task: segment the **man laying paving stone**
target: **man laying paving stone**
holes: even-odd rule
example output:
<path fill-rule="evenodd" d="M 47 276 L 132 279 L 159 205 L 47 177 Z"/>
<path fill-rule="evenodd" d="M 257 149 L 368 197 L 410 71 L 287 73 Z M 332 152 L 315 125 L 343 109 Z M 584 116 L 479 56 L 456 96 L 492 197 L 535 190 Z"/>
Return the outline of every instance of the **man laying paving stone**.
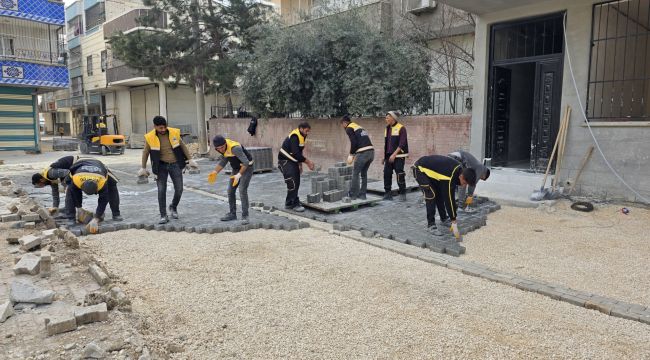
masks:
<path fill-rule="evenodd" d="M 239 143 L 230 139 L 218 135 L 213 138 L 214 149 L 222 155 L 216 167 L 208 176 L 208 182 L 215 183 L 217 176 L 223 169 L 227 163 L 230 163 L 232 170 L 232 174 L 228 187 L 229 213 L 222 217 L 220 221 L 231 221 L 237 219 L 236 210 L 236 191 L 239 190 L 242 208 L 242 225 L 249 224 L 249 214 L 248 187 L 253 174 L 253 159 L 250 153 Z"/>
<path fill-rule="evenodd" d="M 349 166 L 353 164 L 353 173 L 349 193 L 350 198 L 354 199 L 358 198 L 364 200 L 366 199 L 367 183 L 367 176 L 368 170 L 374 158 L 374 149 L 367 131 L 357 124 L 351 121 L 350 116 L 346 115 L 341 119 L 341 125 L 345 130 L 350 140 L 350 151 L 346 162 Z"/>
<path fill-rule="evenodd" d="M 181 198 L 183 190 L 183 170 L 186 164 L 193 168 L 198 168 L 198 165 L 191 158 L 189 151 L 181 138 L 181 134 L 180 129 L 168 127 L 166 119 L 160 115 L 153 118 L 154 129 L 144 135 L 146 144 L 142 154 L 142 163 L 141 168 L 138 172 L 138 177 L 145 177 L 150 174 L 146 169 L 146 165 L 150 156 L 151 160 L 152 171 L 156 178 L 160 216 L 159 224 L 164 224 L 169 222 L 166 205 L 166 193 L 168 176 L 172 180 L 174 191 L 172 202 L 169 207 L 172 219 L 178 219 L 178 215 L 177 208 Z"/>
<path fill-rule="evenodd" d="M 448 156 L 460 162 L 463 168 L 469 168 L 474 170 L 478 178 L 486 182 L 490 175 L 490 169 L 483 164 L 469 152 L 462 150 L 458 150 L 448 154 Z M 472 186 L 468 185 L 459 187 L 459 196 L 458 198 L 459 204 L 463 204 L 466 210 L 473 202 L 473 198 L 476 187 L 476 185 Z"/>
<path fill-rule="evenodd" d="M 51 186 L 51 192 L 53 200 L 52 203 L 52 207 L 48 208 L 48 211 L 53 215 L 58 211 L 60 203 L 59 185 L 63 185 L 65 190 L 66 185 L 65 179 L 69 172 L 69 169 L 52 168 L 52 165 L 58 164 L 56 162 L 55 163 L 46 168 L 41 172 L 32 175 L 32 184 L 37 188 L 43 188 L 47 186 Z M 74 219 L 74 214 L 67 214 L 66 212 L 65 216 L 70 219 Z M 67 197 L 65 201 L 68 201 Z"/>
<path fill-rule="evenodd" d="M 96 233 L 99 229 L 99 222 L 103 221 L 106 205 L 110 204 L 113 220 L 117 221 L 121 221 L 119 206 L 119 193 L 117 187 L 117 179 L 110 173 L 105 165 L 100 161 L 96 159 L 79 159 L 75 161 L 73 156 L 69 156 L 62 158 L 51 166 L 52 168 L 67 171 L 70 178 L 70 183 L 66 191 L 66 199 L 70 198 L 70 201 L 66 200 L 66 214 L 77 214 L 77 221 L 81 223 L 87 223 L 87 228 L 90 233 Z M 99 196 L 97 208 L 94 214 L 82 209 L 83 194 Z"/>
<path fill-rule="evenodd" d="M 303 155 L 306 138 L 310 132 L 311 126 L 306 122 L 301 122 L 297 128 L 293 130 L 283 142 L 278 157 L 278 167 L 282 173 L 287 187 L 287 194 L 285 202 L 285 208 L 300 212 L 305 212 L 304 208 L 300 203 L 298 195 L 300 184 L 300 178 L 302 171 L 302 163 L 307 164 L 308 168 L 313 171 L 314 167 L 314 163 Z"/>
<path fill-rule="evenodd" d="M 414 177 L 420 186 L 423 193 L 426 205 L 427 217 L 427 225 L 430 232 L 437 236 L 443 235 L 435 223 L 435 214 L 436 206 L 440 209 L 446 208 L 446 212 L 449 216 L 450 228 L 457 240 L 460 240 L 460 234 L 456 219 L 457 204 L 455 198 L 455 193 L 457 186 L 465 186 L 469 185 L 474 186 L 476 182 L 476 174 L 474 170 L 469 168 L 463 169 L 461 164 L 452 158 L 440 155 L 423 156 L 416 161 L 412 168 Z M 441 222 L 445 224 L 445 219 Z"/>

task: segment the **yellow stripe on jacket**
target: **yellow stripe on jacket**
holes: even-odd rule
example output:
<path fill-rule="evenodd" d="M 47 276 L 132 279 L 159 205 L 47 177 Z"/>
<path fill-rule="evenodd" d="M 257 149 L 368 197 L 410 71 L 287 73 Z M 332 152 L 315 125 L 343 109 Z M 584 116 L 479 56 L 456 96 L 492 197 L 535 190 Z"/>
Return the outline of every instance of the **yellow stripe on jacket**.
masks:
<path fill-rule="evenodd" d="M 98 191 L 102 189 L 106 183 L 108 177 L 100 174 L 92 173 L 81 173 L 73 174 L 72 179 L 73 183 L 76 187 L 81 188 L 83 183 L 86 181 L 92 181 L 97 182 Z"/>

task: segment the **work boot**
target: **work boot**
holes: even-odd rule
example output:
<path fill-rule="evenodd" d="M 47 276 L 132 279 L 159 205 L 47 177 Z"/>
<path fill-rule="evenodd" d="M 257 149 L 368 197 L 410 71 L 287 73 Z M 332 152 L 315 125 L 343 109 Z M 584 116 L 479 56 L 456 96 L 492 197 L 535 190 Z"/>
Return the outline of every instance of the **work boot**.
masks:
<path fill-rule="evenodd" d="M 429 232 L 435 236 L 442 236 L 443 234 L 438 228 L 435 224 L 428 227 L 428 232 Z"/>
<path fill-rule="evenodd" d="M 113 215 L 112 217 L 113 221 L 123 221 L 123 217 L 120 215 Z"/>
<path fill-rule="evenodd" d="M 305 208 L 301 205 L 299 205 L 295 207 L 291 210 L 298 212 L 304 212 L 305 210 Z"/>
<path fill-rule="evenodd" d="M 392 192 L 388 191 L 390 192 L 386 192 L 383 197 L 383 200 L 387 200 L 392 201 L 393 199 Z"/>
<path fill-rule="evenodd" d="M 399 193 L 399 200 L 403 202 L 405 202 L 407 200 L 406 195 L 405 193 L 401 193 L 400 195 Z"/>
<path fill-rule="evenodd" d="M 243 216 L 241 221 L 241 225 L 248 225 L 250 223 L 249 220 L 248 216 Z"/>
<path fill-rule="evenodd" d="M 444 227 L 449 228 L 451 227 L 452 223 L 451 219 L 449 218 L 445 218 L 447 219 L 441 220 L 441 223 Z"/>
<path fill-rule="evenodd" d="M 165 224 L 169 222 L 169 219 L 167 215 L 163 216 L 162 215 L 159 221 L 158 224 Z"/>
<path fill-rule="evenodd" d="M 219 220 L 224 221 L 229 221 L 236 220 L 237 218 L 236 214 L 230 213 L 228 213 Z"/>
<path fill-rule="evenodd" d="M 178 219 L 179 218 L 176 209 L 175 209 L 170 206 L 169 205 L 169 210 L 172 218 L 174 219 Z"/>

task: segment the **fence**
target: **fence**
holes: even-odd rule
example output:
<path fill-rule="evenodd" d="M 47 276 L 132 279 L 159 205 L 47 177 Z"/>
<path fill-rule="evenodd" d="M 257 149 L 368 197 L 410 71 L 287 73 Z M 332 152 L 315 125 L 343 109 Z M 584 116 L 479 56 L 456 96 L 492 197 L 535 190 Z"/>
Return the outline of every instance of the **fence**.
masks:
<path fill-rule="evenodd" d="M 464 114 L 471 112 L 472 102 L 471 88 L 465 88 L 461 89 L 440 89 L 432 90 L 431 95 L 431 107 L 428 114 L 435 115 L 441 115 Z"/>

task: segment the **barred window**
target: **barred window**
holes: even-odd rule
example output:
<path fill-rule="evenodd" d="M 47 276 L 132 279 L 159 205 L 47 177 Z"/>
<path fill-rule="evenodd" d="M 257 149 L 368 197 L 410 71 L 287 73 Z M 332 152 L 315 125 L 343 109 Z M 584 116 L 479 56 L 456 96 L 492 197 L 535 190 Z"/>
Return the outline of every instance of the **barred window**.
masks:
<path fill-rule="evenodd" d="M 650 0 L 623 0 L 600 3 L 593 5 L 592 22 L 592 34 L 587 103 L 587 116 L 590 121 L 650 121 Z"/>
<path fill-rule="evenodd" d="M 105 72 L 107 68 L 107 51 L 105 50 L 101 52 L 100 57 L 101 64 L 100 64 L 102 73 L 103 72 Z"/>
<path fill-rule="evenodd" d="M 87 57 L 87 74 L 88 76 L 92 76 L 93 74 L 93 62 L 92 55 Z"/>

